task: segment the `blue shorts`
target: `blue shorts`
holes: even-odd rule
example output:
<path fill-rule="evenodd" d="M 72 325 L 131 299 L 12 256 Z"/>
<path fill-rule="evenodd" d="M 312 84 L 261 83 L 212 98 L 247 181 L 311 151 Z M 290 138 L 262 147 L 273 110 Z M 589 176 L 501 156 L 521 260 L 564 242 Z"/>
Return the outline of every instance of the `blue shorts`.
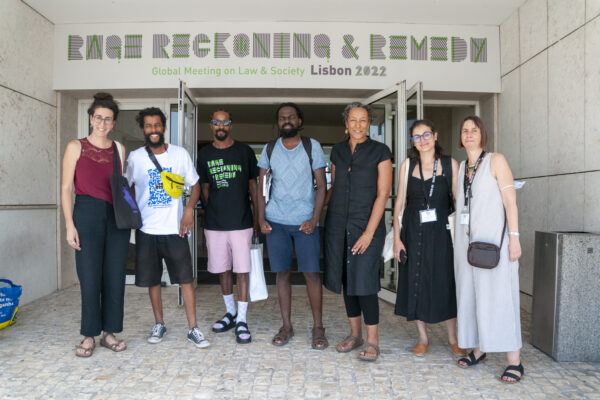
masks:
<path fill-rule="evenodd" d="M 299 230 L 300 225 L 284 225 L 268 221 L 272 228 L 272 232 L 266 235 L 266 242 L 270 264 L 270 268 L 272 272 L 279 272 L 291 269 L 293 252 L 295 250 L 296 256 L 298 263 L 298 272 L 309 273 L 313 273 L 320 272 L 319 258 L 320 252 L 319 231 L 317 226 L 312 234 L 308 235 Z"/>

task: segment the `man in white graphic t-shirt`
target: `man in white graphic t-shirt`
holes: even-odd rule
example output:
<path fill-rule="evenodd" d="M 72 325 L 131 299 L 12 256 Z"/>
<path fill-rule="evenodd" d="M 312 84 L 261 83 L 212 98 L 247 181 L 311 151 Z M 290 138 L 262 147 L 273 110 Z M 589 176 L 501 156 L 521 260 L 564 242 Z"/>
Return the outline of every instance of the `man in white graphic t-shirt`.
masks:
<path fill-rule="evenodd" d="M 210 343 L 205 339 L 197 324 L 193 278 L 193 265 L 186 235 L 190 233 L 194 225 L 194 216 L 193 209 L 200 196 L 199 178 L 189 154 L 184 148 L 163 142 L 166 118 L 159 108 L 147 108 L 139 112 L 137 121 L 144 134 L 146 145 L 130 153 L 128 158 L 127 179 L 134 189 L 137 203 L 141 212 L 143 225 L 136 233 L 136 286 L 149 287 L 149 294 L 155 318 L 155 324 L 148 339 L 149 343 L 160 343 L 167 331 L 163 317 L 161 293 L 162 260 L 166 262 L 171 283 L 180 284 L 189 326 L 187 339 L 199 348 L 209 347 Z M 191 194 L 187 205 L 184 209 L 181 197 L 173 198 L 164 190 L 160 170 L 180 175 L 187 186 L 191 186 Z"/>

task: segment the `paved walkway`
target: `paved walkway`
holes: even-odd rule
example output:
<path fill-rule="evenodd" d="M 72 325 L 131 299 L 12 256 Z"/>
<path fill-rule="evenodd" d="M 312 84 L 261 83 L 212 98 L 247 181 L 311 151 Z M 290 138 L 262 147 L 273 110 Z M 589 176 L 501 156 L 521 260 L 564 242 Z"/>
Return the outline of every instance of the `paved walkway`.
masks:
<path fill-rule="evenodd" d="M 416 327 L 393 315 L 393 306 L 381 303 L 381 357 L 375 364 L 356 360 L 357 351 L 341 355 L 335 351 L 335 343 L 347 334 L 342 297 L 325 292 L 324 301 L 325 324 L 331 347 L 324 351 L 310 350 L 310 331 L 312 320 L 304 287 L 293 287 L 293 317 L 296 335 L 286 347 L 274 347 L 269 342 L 280 325 L 279 307 L 272 287 L 270 300 L 250 305 L 249 322 L 254 341 L 248 345 L 236 345 L 233 333 L 212 334 L 210 325 L 223 314 L 223 303 L 217 285 L 197 288 L 197 306 L 200 327 L 213 345 L 206 350 L 197 349 L 187 342 L 184 309 L 176 305 L 176 292 L 163 293 L 168 331 L 165 341 L 156 345 L 147 344 L 146 338 L 154 322 L 147 294 L 134 287 L 127 287 L 124 332 L 120 335 L 127 340 L 129 347 L 124 353 L 114 353 L 99 346 L 91 358 L 83 359 L 74 357 L 74 346 L 79 340 L 79 293 L 76 288 L 56 293 L 22 307 L 18 323 L 0 332 L 0 399 L 319 399 L 485 399 L 600 398 L 600 363 L 557 363 L 528 344 L 529 315 L 523 313 L 524 336 L 523 363 L 526 369 L 525 379 L 517 385 L 502 384 L 498 379 L 505 365 L 504 355 L 491 355 L 487 362 L 468 370 L 457 368 L 441 323 L 430 327 L 430 352 L 422 359 L 414 357 L 410 351 L 416 340 Z"/>

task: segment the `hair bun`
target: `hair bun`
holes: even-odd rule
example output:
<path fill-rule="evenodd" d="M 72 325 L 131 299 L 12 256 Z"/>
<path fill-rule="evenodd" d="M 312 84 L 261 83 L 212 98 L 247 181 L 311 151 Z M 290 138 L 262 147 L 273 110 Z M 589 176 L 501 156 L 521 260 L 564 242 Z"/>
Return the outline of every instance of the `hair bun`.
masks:
<path fill-rule="evenodd" d="M 111 94 L 103 92 L 99 92 L 94 95 L 93 98 L 98 101 L 108 100 L 109 101 L 113 101 L 113 97 Z"/>

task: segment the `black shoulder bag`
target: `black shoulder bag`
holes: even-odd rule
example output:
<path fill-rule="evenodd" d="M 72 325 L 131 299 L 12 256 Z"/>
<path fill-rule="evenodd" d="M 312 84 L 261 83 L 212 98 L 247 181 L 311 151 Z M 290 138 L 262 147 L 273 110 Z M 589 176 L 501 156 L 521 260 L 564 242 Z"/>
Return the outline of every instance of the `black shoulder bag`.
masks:
<path fill-rule="evenodd" d="M 121 174 L 121 165 L 119 153 L 116 142 L 113 141 L 113 173 L 110 174 L 110 181 L 116 225 L 118 229 L 139 229 L 142 225 L 142 220 L 140 211 L 134 196 L 126 178 Z"/>
<path fill-rule="evenodd" d="M 469 198 L 469 225 L 468 229 L 469 239 L 469 244 L 467 254 L 468 261 L 472 266 L 485 269 L 493 269 L 498 265 L 500 258 L 500 254 L 503 242 L 507 223 L 506 214 L 504 211 L 504 224 L 501 236 L 501 241 L 499 247 L 492 243 L 476 241 L 478 242 L 471 242 L 470 238 L 471 228 L 471 202 Z M 468 194 L 472 194 L 471 189 Z"/>

